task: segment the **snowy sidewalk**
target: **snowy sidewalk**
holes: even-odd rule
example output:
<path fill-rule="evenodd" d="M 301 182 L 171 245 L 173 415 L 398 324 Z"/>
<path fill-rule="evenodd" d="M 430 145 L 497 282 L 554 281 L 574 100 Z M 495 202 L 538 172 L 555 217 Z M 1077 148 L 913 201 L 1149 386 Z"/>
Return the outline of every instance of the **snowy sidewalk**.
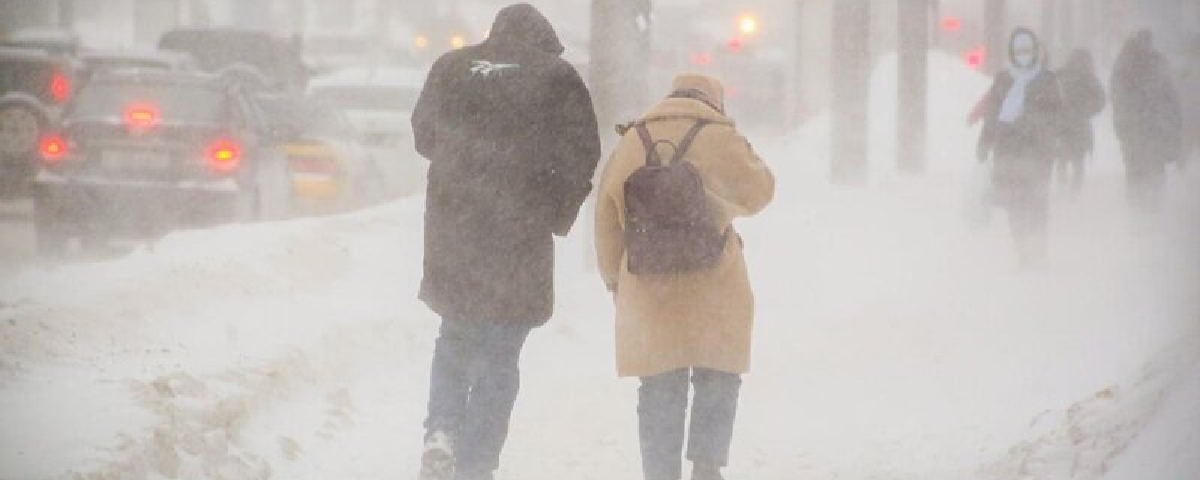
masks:
<path fill-rule="evenodd" d="M 1083 198 L 1055 209 L 1054 258 L 1042 272 L 1017 270 L 1000 217 L 985 231 L 970 231 L 959 220 L 954 174 L 937 172 L 924 179 L 888 178 L 861 192 L 831 189 L 817 175 L 777 160 L 781 196 L 764 217 L 742 225 L 760 305 L 754 370 L 746 379 L 729 478 L 982 478 L 1097 478 L 1149 422 L 1181 372 L 1198 369 L 1200 261 L 1193 255 L 1200 233 L 1196 194 L 1173 196 L 1163 231 L 1147 236 L 1130 235 L 1123 214 L 1119 177 L 1097 176 Z M 31 271 L 0 282 L 0 425 L 0 479 L 86 478 L 363 479 L 411 477 L 416 470 L 428 365 L 437 320 L 413 298 L 420 272 L 420 201 L 407 201 L 351 216 L 177 234 L 152 251 L 110 262 Z M 639 478 L 634 406 L 636 381 L 613 378 L 611 308 L 598 280 L 580 266 L 582 239 L 576 236 L 561 244 L 559 312 L 551 325 L 534 333 L 523 358 L 524 380 L 501 478 L 561 479 Z M 1180 424 L 1155 427 L 1165 438 L 1197 444 L 1196 436 L 1179 436 L 1179 430 L 1200 425 L 1185 407 Z"/>

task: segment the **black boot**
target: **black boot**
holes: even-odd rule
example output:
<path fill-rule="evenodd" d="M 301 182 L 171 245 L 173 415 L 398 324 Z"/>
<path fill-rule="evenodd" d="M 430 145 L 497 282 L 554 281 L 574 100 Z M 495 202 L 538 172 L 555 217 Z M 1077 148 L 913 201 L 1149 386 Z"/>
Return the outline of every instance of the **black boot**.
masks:
<path fill-rule="evenodd" d="M 421 468 L 418 480 L 454 480 L 455 468 L 455 462 L 452 442 L 449 436 L 443 432 L 437 431 L 430 434 L 425 443 L 425 450 L 421 459 Z"/>
<path fill-rule="evenodd" d="M 692 480 L 725 480 L 721 473 L 721 467 L 714 464 L 703 462 L 693 462 L 692 476 Z"/>

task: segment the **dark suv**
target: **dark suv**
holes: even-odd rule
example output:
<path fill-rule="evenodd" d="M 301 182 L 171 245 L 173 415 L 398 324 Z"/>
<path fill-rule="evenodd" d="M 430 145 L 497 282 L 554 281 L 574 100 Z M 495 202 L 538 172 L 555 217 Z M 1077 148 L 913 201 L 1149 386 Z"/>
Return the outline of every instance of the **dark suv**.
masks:
<path fill-rule="evenodd" d="M 78 63 L 70 59 L 35 50 L 8 48 L 0 48 L 0 196 L 15 191 L 30 179 L 35 170 L 39 140 L 47 129 L 56 119 L 63 106 L 70 100 L 76 83 Z"/>
<path fill-rule="evenodd" d="M 169 31 L 162 35 L 159 44 L 161 50 L 187 53 L 194 57 L 204 70 L 214 73 L 220 73 L 232 67 L 250 69 L 263 77 L 268 85 L 274 89 L 302 93 L 308 81 L 309 70 L 302 60 L 299 45 L 264 31 L 229 28 L 189 28 Z"/>
<path fill-rule="evenodd" d="M 40 250 L 50 254 L 61 252 L 70 238 L 78 236 L 87 243 L 117 237 L 150 238 L 179 227 L 207 226 L 235 221 L 285 217 L 290 211 L 291 180 L 282 150 L 250 94 L 241 87 L 208 75 L 157 71 L 123 71 L 97 75 L 83 88 L 64 113 L 60 126 L 41 141 L 41 168 L 34 185 L 35 223 Z"/>

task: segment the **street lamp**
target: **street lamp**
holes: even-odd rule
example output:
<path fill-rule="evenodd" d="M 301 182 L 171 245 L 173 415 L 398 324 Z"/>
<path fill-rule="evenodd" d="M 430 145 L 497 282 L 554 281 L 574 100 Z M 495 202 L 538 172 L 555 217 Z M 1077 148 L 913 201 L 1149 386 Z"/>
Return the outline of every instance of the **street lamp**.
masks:
<path fill-rule="evenodd" d="M 758 33 L 760 25 L 758 19 L 753 15 L 748 14 L 743 16 L 742 16 L 739 22 L 739 28 L 742 34 L 747 35 L 753 35 Z"/>

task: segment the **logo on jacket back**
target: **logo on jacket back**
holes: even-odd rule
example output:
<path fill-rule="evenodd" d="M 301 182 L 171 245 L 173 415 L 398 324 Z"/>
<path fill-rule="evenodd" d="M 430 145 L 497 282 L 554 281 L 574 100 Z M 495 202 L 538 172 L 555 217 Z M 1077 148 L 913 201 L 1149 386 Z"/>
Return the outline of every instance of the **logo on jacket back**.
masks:
<path fill-rule="evenodd" d="M 499 75 L 508 70 L 514 70 L 520 68 L 519 64 L 494 63 L 487 60 L 474 60 L 470 69 L 471 74 L 487 78 L 495 74 Z"/>

